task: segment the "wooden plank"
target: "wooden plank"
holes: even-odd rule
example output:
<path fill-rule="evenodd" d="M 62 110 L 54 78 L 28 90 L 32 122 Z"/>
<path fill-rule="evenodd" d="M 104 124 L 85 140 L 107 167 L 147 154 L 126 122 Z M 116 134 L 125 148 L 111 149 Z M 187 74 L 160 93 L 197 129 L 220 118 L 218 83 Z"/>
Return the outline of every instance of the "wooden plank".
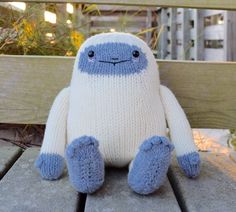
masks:
<path fill-rule="evenodd" d="M 223 56 L 225 61 L 230 60 L 231 60 L 230 56 L 230 52 L 233 51 L 230 49 L 234 47 L 232 46 L 234 42 L 231 42 L 235 40 L 233 39 L 235 38 L 231 39 L 233 33 L 231 32 L 230 34 L 231 28 L 232 30 L 232 25 L 230 23 L 230 19 L 229 21 L 230 17 L 229 19 L 230 14 L 228 14 L 228 11 L 224 11 L 223 13 L 224 21 L 225 24 L 223 24 L 223 38 L 224 36 L 223 41 L 224 42 L 223 45 L 224 54 Z"/>
<path fill-rule="evenodd" d="M 193 59 L 198 60 L 203 60 L 204 58 L 204 53 L 203 55 L 204 49 L 204 16 L 203 18 L 204 11 L 200 10 L 195 10 L 193 11 L 194 15 L 194 23 L 195 27 L 194 32 L 195 43 L 194 44 L 195 58 Z"/>
<path fill-rule="evenodd" d="M 177 40 L 181 40 L 182 43 L 182 35 L 181 30 L 176 30 L 176 38 Z M 182 28 L 182 24 L 177 24 L 180 25 Z"/>
<path fill-rule="evenodd" d="M 26 150 L 20 158 L 8 172 L 0 182 L 0 211 L 16 211 L 20 212 L 41 211 L 67 211 L 67 212 L 76 210 L 78 199 L 78 195 L 74 190 L 69 183 L 68 177 L 64 175 L 60 180 L 54 181 L 50 181 L 42 180 L 33 165 L 36 158 L 39 152 L 39 148 L 32 148 Z"/>
<path fill-rule="evenodd" d="M 145 26 L 143 27 L 141 25 L 142 22 L 141 21 L 136 21 L 136 23 L 138 22 L 139 28 L 142 28 L 140 29 L 144 28 L 147 29 L 152 28 L 152 21 L 153 17 L 152 14 L 152 10 L 147 9 L 147 13 Z M 148 32 L 146 32 L 146 36 L 145 40 L 148 45 L 152 39 L 152 32 L 150 31 Z M 127 19 L 128 21 L 128 16 Z"/>
<path fill-rule="evenodd" d="M 236 63 L 215 62 L 217 63 L 209 62 L 186 62 L 164 61 L 159 61 L 160 73 L 162 83 L 168 86 L 174 93 L 184 109 L 193 128 L 236 128 L 236 91 Z"/>
<path fill-rule="evenodd" d="M 107 16 L 91 16 L 91 21 L 98 23 L 100 23 L 100 24 L 104 22 L 107 23 L 111 23 L 115 24 L 114 23 L 119 21 L 120 20 L 120 16 L 116 16 L 112 14 L 113 15 Z M 140 22 L 145 22 L 146 20 L 146 16 L 136 16 L 134 17 L 130 15 L 125 15 L 126 19 L 128 22 L 133 24 L 134 25 Z M 153 21 L 153 19 L 150 20 Z"/>
<path fill-rule="evenodd" d="M 223 4 L 221 0 L 213 0 L 209 1 L 203 0 L 155 0 L 128 0 L 130 1 L 124 0 L 24 0 L 24 2 L 50 2 L 54 3 L 58 2 L 68 2 L 81 3 L 98 4 L 119 5 L 123 5 L 144 6 L 150 6 L 167 7 L 196 8 L 220 9 L 224 10 L 228 9 L 231 10 L 236 9 L 236 1 L 234 0 L 225 0 Z M 23 1 L 21 0 L 10 0 L 11 1 Z M 4 0 L 2 1 L 6 1 L 9 2 L 9 0 Z"/>
<path fill-rule="evenodd" d="M 229 48 L 228 53 L 228 59 L 231 61 L 236 61 L 236 44 L 234 36 L 236 33 L 236 12 L 234 11 L 229 11 L 227 12 L 228 14 L 228 26 L 232 28 L 228 30 L 229 35 L 228 45 L 229 45 L 231 41 L 232 42 L 231 49 L 228 47 Z"/>
<path fill-rule="evenodd" d="M 175 59 L 177 58 L 176 53 L 176 37 L 177 25 L 176 27 L 177 10 L 176 8 L 171 8 L 170 11 L 170 36 L 171 34 L 170 38 L 171 52 L 170 50 L 171 58 L 171 59 Z"/>
<path fill-rule="evenodd" d="M 216 15 L 223 13 L 223 11 L 221 10 L 205 10 L 204 9 L 203 14 L 204 17 Z"/>
<path fill-rule="evenodd" d="M 194 10 L 196 9 L 189 9 L 189 20 L 193 20 L 194 18 Z"/>
<path fill-rule="evenodd" d="M 159 21 L 158 26 L 159 24 L 159 30 L 160 35 L 158 44 L 158 48 L 157 50 L 158 54 L 157 55 L 159 59 L 165 59 L 167 56 L 168 55 L 167 50 L 168 41 L 167 39 L 168 33 L 167 29 L 168 25 L 168 22 L 167 9 L 163 8 L 162 9 L 158 11 L 160 11 Z"/>
<path fill-rule="evenodd" d="M 56 94 L 64 87 L 68 85 L 71 77 L 71 73 L 73 65 L 73 59 L 64 57 L 37 57 L 9 56 L 0 56 L 0 86 L 1 90 L 0 97 L 0 105 L 1 123 L 45 123 L 49 109 Z"/>
<path fill-rule="evenodd" d="M 194 40 L 195 38 L 196 37 L 194 32 L 195 30 L 196 29 L 193 28 L 189 29 L 190 36 L 190 40 Z M 191 46 L 192 46 L 192 45 L 191 44 Z"/>
<path fill-rule="evenodd" d="M 126 12 L 127 10 L 127 9 L 124 4 L 123 6 L 121 5 L 98 5 L 99 10 L 103 12 L 104 11 L 112 12 L 110 11 L 113 10 L 114 10 L 118 12 Z M 134 11 L 136 12 L 141 10 L 139 9 L 147 9 L 145 8 L 141 8 L 138 6 L 131 6 L 133 7 L 129 7 L 128 10 L 130 11 Z M 154 11 L 157 9 L 155 8 L 149 8 Z"/>
<path fill-rule="evenodd" d="M 192 46 L 189 50 L 189 56 L 190 60 L 194 60 L 195 58 L 194 46 L 193 48 Z"/>
<path fill-rule="evenodd" d="M 236 128 L 236 68 L 236 63 L 232 62 L 228 63 L 222 62 L 197 62 L 163 61 L 159 61 L 161 79 L 162 83 L 168 86 L 176 95 L 187 115 L 193 128 Z M 69 85 L 74 58 L 70 57 L 19 56 L 0 56 L 0 87 L 1 91 L 0 96 L 0 122 L 3 123 L 44 124 L 53 100 L 58 92 L 64 87 Z"/>
<path fill-rule="evenodd" d="M 21 148 L 18 147 L 10 144 L 10 143 L 0 141 L 0 179 L 2 178 L 14 163 L 21 154 Z"/>
<path fill-rule="evenodd" d="M 223 12 L 224 16 L 224 54 L 224 59 L 228 61 L 235 61 L 236 59 L 236 50 L 235 52 L 236 46 L 235 38 L 236 28 L 236 12 L 234 11 L 225 11 Z"/>
<path fill-rule="evenodd" d="M 174 184 L 174 189 L 178 194 L 180 204 L 184 211 L 199 211 L 204 212 L 227 211 L 235 211 L 236 205 L 235 199 L 236 189 L 236 176 L 235 161 L 231 160 L 226 154 L 206 153 L 202 153 L 201 156 L 202 160 L 201 173 L 199 177 L 195 180 L 189 179 L 184 176 L 182 172 L 177 165 L 176 159 L 173 163 L 170 170 L 169 177 L 171 180 L 173 186 Z"/>
<path fill-rule="evenodd" d="M 190 54 L 191 43 L 190 42 L 190 16 L 189 12 L 190 13 L 189 9 L 182 9 L 182 22 L 181 20 L 182 26 L 181 30 L 182 36 L 182 46 L 181 59 L 184 60 L 189 60 Z"/>
<path fill-rule="evenodd" d="M 110 169 L 106 171 L 106 177 L 104 186 L 97 192 L 95 194 L 87 196 L 85 208 L 85 212 L 103 212 L 110 211 L 114 212 L 125 211 L 131 211 L 133 212 L 144 211 L 154 212 L 159 211 L 180 211 L 178 204 L 176 200 L 173 192 L 168 181 L 156 192 L 152 195 L 147 196 L 139 195 L 135 193 L 128 187 L 127 178 L 127 170 L 117 169 Z"/>
<path fill-rule="evenodd" d="M 223 48 L 214 49 L 216 48 L 205 48 L 203 54 L 205 60 L 208 61 L 223 61 L 226 59 L 224 58 L 225 52 Z"/>
<path fill-rule="evenodd" d="M 224 28 L 227 24 L 221 24 L 217 25 L 211 25 L 204 28 L 204 38 L 201 40 L 223 40 L 225 39 L 224 35 L 225 31 L 225 28 Z"/>

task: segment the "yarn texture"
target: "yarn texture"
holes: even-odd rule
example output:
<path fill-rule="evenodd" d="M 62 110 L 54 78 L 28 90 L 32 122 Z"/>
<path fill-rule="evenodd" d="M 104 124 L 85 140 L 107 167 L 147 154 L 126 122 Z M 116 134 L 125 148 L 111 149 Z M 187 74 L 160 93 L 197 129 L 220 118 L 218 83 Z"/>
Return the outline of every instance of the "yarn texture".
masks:
<path fill-rule="evenodd" d="M 104 162 L 102 158 L 98 149 L 98 142 L 94 137 L 83 136 L 73 141 L 66 149 L 66 158 L 68 162 L 68 167 L 70 180 L 75 189 L 79 192 L 86 193 L 91 193 L 97 190 L 103 184 L 104 180 Z"/>
<path fill-rule="evenodd" d="M 200 158 L 198 153 L 194 152 L 188 154 L 186 154 L 182 156 L 177 157 L 178 162 L 180 166 L 188 177 L 193 178 L 197 177 L 199 175 L 200 171 Z"/>
<path fill-rule="evenodd" d="M 64 158 L 58 154 L 42 153 L 37 160 L 35 164 L 36 167 L 39 171 L 43 179 L 50 180 L 55 180 L 59 178 L 63 172 L 64 166 Z"/>
<path fill-rule="evenodd" d="M 188 177 L 198 176 L 200 168 L 200 159 L 195 145 L 193 139 L 191 128 L 184 112 L 174 95 L 167 87 L 160 85 L 158 66 L 151 50 L 144 41 L 130 34 L 117 32 L 96 35 L 86 40 L 81 47 L 76 57 L 71 81 L 69 86 L 61 91 L 56 98 L 49 114 L 44 139 L 39 158 L 45 154 L 55 154 L 66 158 L 69 176 L 73 186 L 80 192 L 91 193 L 101 187 L 104 180 L 104 166 L 124 167 L 130 165 L 129 184 L 134 191 L 141 194 L 148 194 L 153 192 L 163 184 L 170 163 L 171 153 L 174 145 L 180 166 Z M 57 163 L 52 161 L 43 164 L 38 168 L 43 178 L 44 176 L 42 170 L 54 168 L 55 165 L 61 170 Z M 170 142 L 167 136 L 167 129 L 166 120 L 170 131 Z M 142 168 L 146 173 L 141 172 Z"/>
<path fill-rule="evenodd" d="M 153 192 L 156 190 L 162 185 L 166 178 L 166 174 L 171 160 L 171 152 L 174 148 L 173 146 L 166 137 L 153 136 L 145 141 L 140 147 L 139 153 L 138 153 L 133 162 L 132 167 L 129 173 L 128 178 L 128 182 L 131 188 L 138 193 L 143 194 L 148 194 Z"/>

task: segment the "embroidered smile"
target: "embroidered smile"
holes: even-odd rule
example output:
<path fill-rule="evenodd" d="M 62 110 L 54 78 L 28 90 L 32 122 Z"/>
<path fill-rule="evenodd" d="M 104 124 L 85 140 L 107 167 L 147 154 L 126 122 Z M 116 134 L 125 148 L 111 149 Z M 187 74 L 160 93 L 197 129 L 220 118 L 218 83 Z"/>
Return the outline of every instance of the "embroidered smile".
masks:
<path fill-rule="evenodd" d="M 114 65 L 114 66 L 119 63 L 123 63 L 131 60 L 123 60 L 115 62 L 113 61 L 107 61 L 99 60 L 99 62 L 105 63 L 109 63 Z"/>

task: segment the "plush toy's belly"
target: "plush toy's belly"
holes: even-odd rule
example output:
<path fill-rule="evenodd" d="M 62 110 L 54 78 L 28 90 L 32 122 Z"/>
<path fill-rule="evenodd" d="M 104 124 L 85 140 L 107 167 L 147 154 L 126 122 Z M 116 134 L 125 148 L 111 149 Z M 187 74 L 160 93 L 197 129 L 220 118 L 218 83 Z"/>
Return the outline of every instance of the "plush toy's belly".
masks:
<path fill-rule="evenodd" d="M 146 139 L 154 135 L 165 135 L 166 129 L 164 114 L 161 102 L 157 95 L 153 95 L 148 94 L 139 88 L 136 89 L 132 87 L 132 89 L 117 87 L 111 85 L 101 86 L 95 85 L 88 87 L 82 84 L 83 88 L 81 92 L 76 93 L 76 98 L 72 96 L 71 98 L 68 119 L 68 142 L 71 142 L 78 137 L 86 135 L 95 137 L 99 142 L 99 148 L 107 165 L 118 166 L 125 166 L 133 159 L 141 143 Z"/>

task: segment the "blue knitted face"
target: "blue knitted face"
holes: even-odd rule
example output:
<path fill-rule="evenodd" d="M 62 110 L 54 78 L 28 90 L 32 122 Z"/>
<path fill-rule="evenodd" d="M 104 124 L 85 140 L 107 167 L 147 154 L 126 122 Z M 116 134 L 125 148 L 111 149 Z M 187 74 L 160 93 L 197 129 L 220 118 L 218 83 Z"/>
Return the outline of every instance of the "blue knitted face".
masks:
<path fill-rule="evenodd" d="M 79 60 L 78 68 L 83 72 L 93 75 L 128 75 L 136 73 L 139 73 L 147 67 L 147 60 L 146 56 L 139 47 L 132 45 L 133 46 L 123 43 L 107 43 L 103 44 L 100 44 L 93 46 L 86 47 L 83 52 L 81 52 Z"/>

